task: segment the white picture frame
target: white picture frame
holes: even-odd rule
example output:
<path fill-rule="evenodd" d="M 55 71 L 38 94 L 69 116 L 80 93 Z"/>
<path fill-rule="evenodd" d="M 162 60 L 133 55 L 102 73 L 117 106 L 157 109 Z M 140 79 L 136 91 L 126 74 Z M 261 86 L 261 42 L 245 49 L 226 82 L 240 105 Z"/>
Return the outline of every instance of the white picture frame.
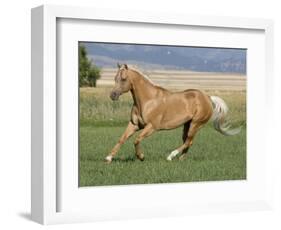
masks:
<path fill-rule="evenodd" d="M 272 127 L 271 119 L 274 103 L 272 91 L 273 79 L 273 24 L 272 20 L 223 17 L 197 16 L 165 14 L 146 12 L 133 12 L 86 8 L 45 5 L 32 9 L 32 146 L 31 193 L 32 200 L 31 207 L 32 219 L 42 224 L 51 224 L 99 220 L 181 215 L 198 213 L 270 209 L 272 205 L 272 191 L 270 135 Z M 262 33 L 262 37 L 258 44 L 263 44 L 257 60 L 259 70 L 256 81 L 249 79 L 248 86 L 250 93 L 247 100 L 254 101 L 254 87 L 261 89 L 261 93 L 256 96 L 267 109 L 267 113 L 260 112 L 258 104 L 250 104 L 247 116 L 252 118 L 247 127 L 250 140 L 250 147 L 247 151 L 256 153 L 257 159 L 247 172 L 251 177 L 245 181 L 232 182 L 227 184 L 218 182 L 181 184 L 139 185 L 103 187 L 91 189 L 84 189 L 78 192 L 84 197 L 98 196 L 98 200 L 89 201 L 87 206 L 87 200 L 74 199 L 78 188 L 65 187 L 59 174 L 64 174 L 59 167 L 64 159 L 57 156 L 58 146 L 58 97 L 60 90 L 57 83 L 58 67 L 58 60 L 57 56 L 59 48 L 57 44 L 59 24 L 61 19 L 67 19 L 72 23 L 79 20 L 98 21 L 110 25 L 116 22 L 132 24 L 157 26 L 173 28 L 179 27 L 184 28 L 188 26 L 205 30 L 211 29 L 228 31 L 237 30 L 247 33 L 251 31 L 257 31 Z M 266 135 L 263 148 L 258 148 L 251 144 L 253 139 L 258 139 L 254 129 L 260 119 L 266 119 L 269 125 L 264 127 Z M 167 199 L 165 204 L 159 205 L 165 198 L 165 194 L 176 192 L 184 196 L 187 192 L 194 197 L 194 202 Z M 150 195 L 156 199 L 147 201 L 141 200 L 133 205 L 127 193 L 141 193 L 148 197 Z M 196 197 L 208 190 L 213 193 L 217 193 L 217 196 L 208 196 L 200 202 Z M 232 194 L 233 189 L 242 193 L 234 197 L 222 196 L 221 192 Z M 113 193 L 121 196 L 123 204 L 111 198 Z M 68 184 L 75 185 L 71 175 Z M 254 59 L 246 60 L 254 66 Z M 68 204 L 61 208 L 61 200 Z M 163 192 L 162 198 L 159 194 L 160 188 Z M 256 188 L 261 191 L 253 194 Z M 145 202 L 150 202 L 151 206 L 147 206 Z M 75 27 L 79 29 L 79 22 Z M 110 41 L 120 38 L 114 37 Z M 250 74 L 255 74 L 254 69 Z M 253 161 L 251 157 L 246 159 Z M 259 114 L 255 118 L 254 114 Z"/>

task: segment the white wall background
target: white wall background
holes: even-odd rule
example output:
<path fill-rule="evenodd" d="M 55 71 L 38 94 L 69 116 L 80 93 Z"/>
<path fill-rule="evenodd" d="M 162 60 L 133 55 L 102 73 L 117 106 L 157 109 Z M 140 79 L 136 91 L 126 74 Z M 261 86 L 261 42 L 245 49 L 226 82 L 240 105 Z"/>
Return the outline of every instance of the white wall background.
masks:
<path fill-rule="evenodd" d="M 30 8 L 43 4 L 62 4 L 108 8 L 154 11 L 206 15 L 217 15 L 251 17 L 272 18 L 275 22 L 275 73 L 276 77 L 275 88 L 275 98 L 281 98 L 281 66 L 280 62 L 281 56 L 281 17 L 279 1 L 269 0 L 252 1 L 248 0 L 214 0 L 210 1 L 196 0 L 171 0 L 163 1 L 141 0 L 137 1 L 129 0 L 48 0 L 44 1 L 28 0 L 10 0 L 1 2 L 0 13 L 0 27 L 1 31 L 0 40 L 0 103 L 1 107 L 0 114 L 0 180 L 1 184 L 0 195 L 0 229 L 16 229 L 23 228 L 36 229 L 42 226 L 29 221 L 30 205 Z M 175 218 L 105 222 L 86 224 L 51 226 L 46 228 L 59 229 L 75 229 L 79 228 L 92 229 L 153 229 L 230 229 L 281 229 L 281 169 L 281 153 L 276 132 L 275 159 L 275 210 L 268 212 L 240 213 L 236 214 L 191 216 Z M 281 117 L 280 107 L 275 110 L 275 118 Z M 280 121 L 276 126 L 276 131 L 280 129 Z"/>

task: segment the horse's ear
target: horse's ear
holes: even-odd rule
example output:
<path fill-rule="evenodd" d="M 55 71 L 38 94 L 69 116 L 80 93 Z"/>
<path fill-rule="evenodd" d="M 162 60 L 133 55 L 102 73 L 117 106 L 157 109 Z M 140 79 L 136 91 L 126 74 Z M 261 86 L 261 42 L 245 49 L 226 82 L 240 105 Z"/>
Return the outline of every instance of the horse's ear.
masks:
<path fill-rule="evenodd" d="M 118 63 L 117 62 L 117 66 L 120 70 L 121 65 Z"/>
<path fill-rule="evenodd" d="M 127 74 L 123 72 L 122 74 L 121 72 L 121 78 L 122 80 L 126 80 L 127 78 Z M 128 68 L 127 64 L 123 64 L 124 67 L 127 71 L 128 69 Z"/>

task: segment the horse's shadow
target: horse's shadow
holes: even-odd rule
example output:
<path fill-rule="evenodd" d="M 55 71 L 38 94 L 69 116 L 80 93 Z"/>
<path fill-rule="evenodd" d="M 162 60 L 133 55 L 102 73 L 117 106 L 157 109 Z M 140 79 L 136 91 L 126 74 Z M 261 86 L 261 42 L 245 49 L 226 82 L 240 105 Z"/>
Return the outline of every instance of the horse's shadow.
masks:
<path fill-rule="evenodd" d="M 127 157 L 122 157 L 114 158 L 113 161 L 116 162 L 124 163 L 128 162 L 132 162 L 136 161 L 136 158 L 133 156 L 129 156 Z"/>

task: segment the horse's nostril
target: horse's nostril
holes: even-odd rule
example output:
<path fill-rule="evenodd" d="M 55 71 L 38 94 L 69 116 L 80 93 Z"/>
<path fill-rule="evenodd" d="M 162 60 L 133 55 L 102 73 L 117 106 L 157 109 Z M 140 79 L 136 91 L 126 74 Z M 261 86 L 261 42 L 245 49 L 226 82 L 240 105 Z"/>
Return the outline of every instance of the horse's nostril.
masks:
<path fill-rule="evenodd" d="M 115 92 L 111 92 L 110 97 L 113 101 L 114 100 L 118 97 L 118 93 L 114 91 Z"/>

